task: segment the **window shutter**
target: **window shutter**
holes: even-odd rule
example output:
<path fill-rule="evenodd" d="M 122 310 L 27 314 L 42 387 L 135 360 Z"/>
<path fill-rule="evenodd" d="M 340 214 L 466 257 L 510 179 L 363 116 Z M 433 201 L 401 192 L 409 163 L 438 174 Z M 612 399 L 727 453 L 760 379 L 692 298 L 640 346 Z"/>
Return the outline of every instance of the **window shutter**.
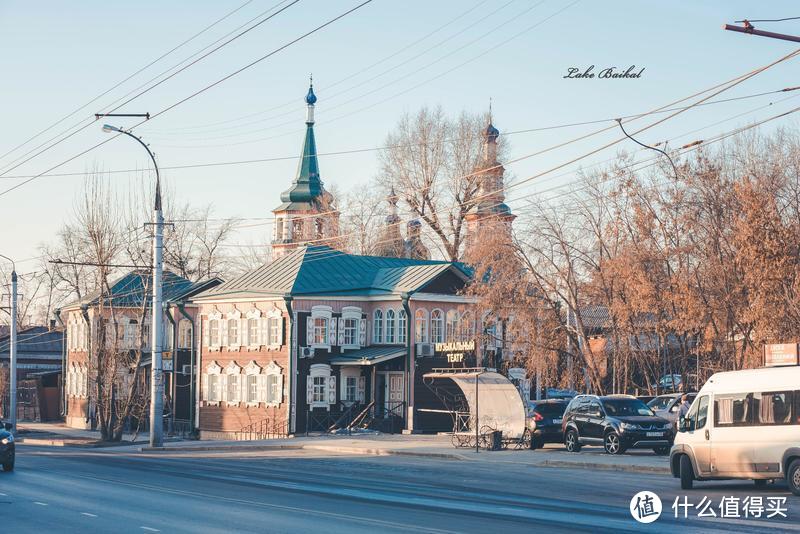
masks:
<path fill-rule="evenodd" d="M 313 346 L 314 337 L 313 318 L 309 315 L 306 320 L 307 331 L 306 336 L 307 334 L 306 345 L 309 346 Z"/>
<path fill-rule="evenodd" d="M 283 383 L 284 379 L 283 374 L 279 374 L 281 375 L 277 375 L 277 384 L 278 396 L 277 403 L 279 404 L 283 402 Z"/>
<path fill-rule="evenodd" d="M 345 343 L 345 318 L 338 318 L 338 345 L 343 346 Z"/>
<path fill-rule="evenodd" d="M 332 346 L 337 344 L 337 318 L 329 318 L 328 323 L 329 328 L 328 331 L 329 336 L 328 339 L 328 345 Z"/>
<path fill-rule="evenodd" d="M 208 393 L 209 389 L 208 386 L 208 374 L 204 373 L 202 375 L 202 400 L 204 401 L 208 401 Z"/>
<path fill-rule="evenodd" d="M 328 376 L 328 392 L 329 404 L 336 404 L 336 376 Z"/>
<path fill-rule="evenodd" d="M 307 406 L 311 406 L 313 402 L 313 377 L 309 375 L 308 377 L 307 375 Z"/>
<path fill-rule="evenodd" d="M 248 334 L 247 329 L 247 318 L 241 318 L 238 320 L 239 324 L 238 332 L 239 338 L 236 344 L 238 346 L 242 346 L 246 345 L 247 341 L 246 335 Z"/>
<path fill-rule="evenodd" d="M 219 398 L 222 401 L 227 401 L 228 396 L 227 389 L 227 374 L 220 374 L 218 380 L 220 393 Z"/>
<path fill-rule="evenodd" d="M 269 330 L 268 332 L 269 319 L 265 317 L 262 317 L 257 320 L 258 322 L 258 326 L 260 331 L 260 335 L 259 344 L 264 346 L 269 345 Z"/>
<path fill-rule="evenodd" d="M 366 337 L 367 321 L 364 317 L 359 320 L 359 328 L 358 332 L 359 338 L 359 345 L 362 347 L 366 346 Z"/>
<path fill-rule="evenodd" d="M 358 379 L 358 385 L 357 398 L 359 402 L 363 404 L 365 401 L 365 377 L 361 375 Z"/>
<path fill-rule="evenodd" d="M 281 316 L 279 319 L 280 323 L 279 336 L 279 344 L 282 346 L 286 344 L 285 337 L 285 333 L 287 326 L 287 322 L 285 317 Z"/>
<path fill-rule="evenodd" d="M 256 402 L 260 402 L 265 403 L 267 402 L 267 390 L 266 392 L 267 384 L 267 376 L 260 373 L 257 377 L 257 395 Z"/>
<path fill-rule="evenodd" d="M 219 332 L 220 346 L 228 346 L 228 320 L 223 318 L 223 319 L 219 321 L 220 327 Z"/>

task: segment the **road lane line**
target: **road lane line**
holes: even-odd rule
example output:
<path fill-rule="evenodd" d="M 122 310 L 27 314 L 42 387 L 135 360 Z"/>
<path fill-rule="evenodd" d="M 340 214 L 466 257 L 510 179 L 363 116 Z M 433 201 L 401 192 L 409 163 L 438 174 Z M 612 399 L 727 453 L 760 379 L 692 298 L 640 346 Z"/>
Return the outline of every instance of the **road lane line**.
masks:
<path fill-rule="evenodd" d="M 143 526 L 141 526 L 140 529 L 152 532 L 160 532 L 160 530 L 149 527 Z"/>
<path fill-rule="evenodd" d="M 85 512 L 81 512 L 81 515 L 88 516 L 86 517 L 91 517 L 95 518 L 99 516 L 96 515 L 91 513 Z"/>
<path fill-rule="evenodd" d="M 34 504 L 42 506 L 48 506 L 48 504 L 43 502 L 35 501 L 34 500 Z"/>

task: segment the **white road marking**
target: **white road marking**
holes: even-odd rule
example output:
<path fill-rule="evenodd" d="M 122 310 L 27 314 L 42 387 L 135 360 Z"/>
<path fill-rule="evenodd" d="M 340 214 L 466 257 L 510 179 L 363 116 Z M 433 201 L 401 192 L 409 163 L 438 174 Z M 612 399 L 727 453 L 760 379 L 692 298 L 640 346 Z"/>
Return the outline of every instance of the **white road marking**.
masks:
<path fill-rule="evenodd" d="M 35 501 L 34 500 L 34 504 L 42 506 L 48 506 L 48 504 L 43 502 Z"/>
<path fill-rule="evenodd" d="M 85 512 L 81 512 L 81 516 L 82 515 L 89 517 L 99 517 L 96 515 L 91 513 Z"/>
<path fill-rule="evenodd" d="M 0 493 L 0 496 L 6 496 L 8 495 L 4 493 Z"/>
<path fill-rule="evenodd" d="M 149 531 L 152 532 L 160 532 L 160 530 L 144 526 L 139 527 L 143 530 Z"/>

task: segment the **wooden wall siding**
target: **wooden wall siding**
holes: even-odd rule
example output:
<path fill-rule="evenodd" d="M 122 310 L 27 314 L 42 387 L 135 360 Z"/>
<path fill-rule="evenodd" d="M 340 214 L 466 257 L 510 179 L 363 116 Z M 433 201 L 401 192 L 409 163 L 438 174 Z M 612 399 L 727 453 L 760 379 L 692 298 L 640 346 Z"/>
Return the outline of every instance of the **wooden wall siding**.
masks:
<path fill-rule="evenodd" d="M 228 406 L 224 400 L 217 405 L 206 405 L 205 401 L 200 400 L 199 415 L 199 429 L 203 432 L 236 432 L 251 424 L 258 423 L 268 418 L 274 421 L 286 421 L 288 417 L 288 408 L 289 380 L 287 371 L 289 362 L 288 346 L 283 346 L 280 351 L 244 351 L 238 352 L 225 350 L 209 352 L 204 346 L 201 360 L 200 373 L 204 374 L 208 365 L 212 362 L 216 362 L 224 371 L 227 366 L 232 360 L 243 369 L 252 361 L 264 368 L 274 361 L 282 369 L 283 383 L 283 401 L 278 407 L 266 406 L 262 403 L 257 407 L 248 407 L 243 401 L 237 406 Z M 197 385 L 200 389 L 200 398 L 203 399 L 202 378 Z"/>

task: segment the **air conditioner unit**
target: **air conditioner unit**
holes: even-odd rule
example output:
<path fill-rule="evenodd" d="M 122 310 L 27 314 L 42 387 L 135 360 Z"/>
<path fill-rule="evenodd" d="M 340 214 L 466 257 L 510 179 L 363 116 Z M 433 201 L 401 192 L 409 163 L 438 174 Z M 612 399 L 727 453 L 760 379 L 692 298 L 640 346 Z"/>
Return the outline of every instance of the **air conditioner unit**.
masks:
<path fill-rule="evenodd" d="M 300 357 L 303 358 L 313 358 L 315 354 L 314 353 L 314 349 L 311 347 L 300 347 Z"/>
<path fill-rule="evenodd" d="M 192 366 L 187 364 L 183 364 L 185 365 L 182 365 L 182 369 L 181 374 L 186 375 L 191 375 L 192 373 Z"/>
<path fill-rule="evenodd" d="M 416 346 L 416 357 L 432 357 L 434 354 L 434 345 L 431 343 L 418 343 Z"/>

